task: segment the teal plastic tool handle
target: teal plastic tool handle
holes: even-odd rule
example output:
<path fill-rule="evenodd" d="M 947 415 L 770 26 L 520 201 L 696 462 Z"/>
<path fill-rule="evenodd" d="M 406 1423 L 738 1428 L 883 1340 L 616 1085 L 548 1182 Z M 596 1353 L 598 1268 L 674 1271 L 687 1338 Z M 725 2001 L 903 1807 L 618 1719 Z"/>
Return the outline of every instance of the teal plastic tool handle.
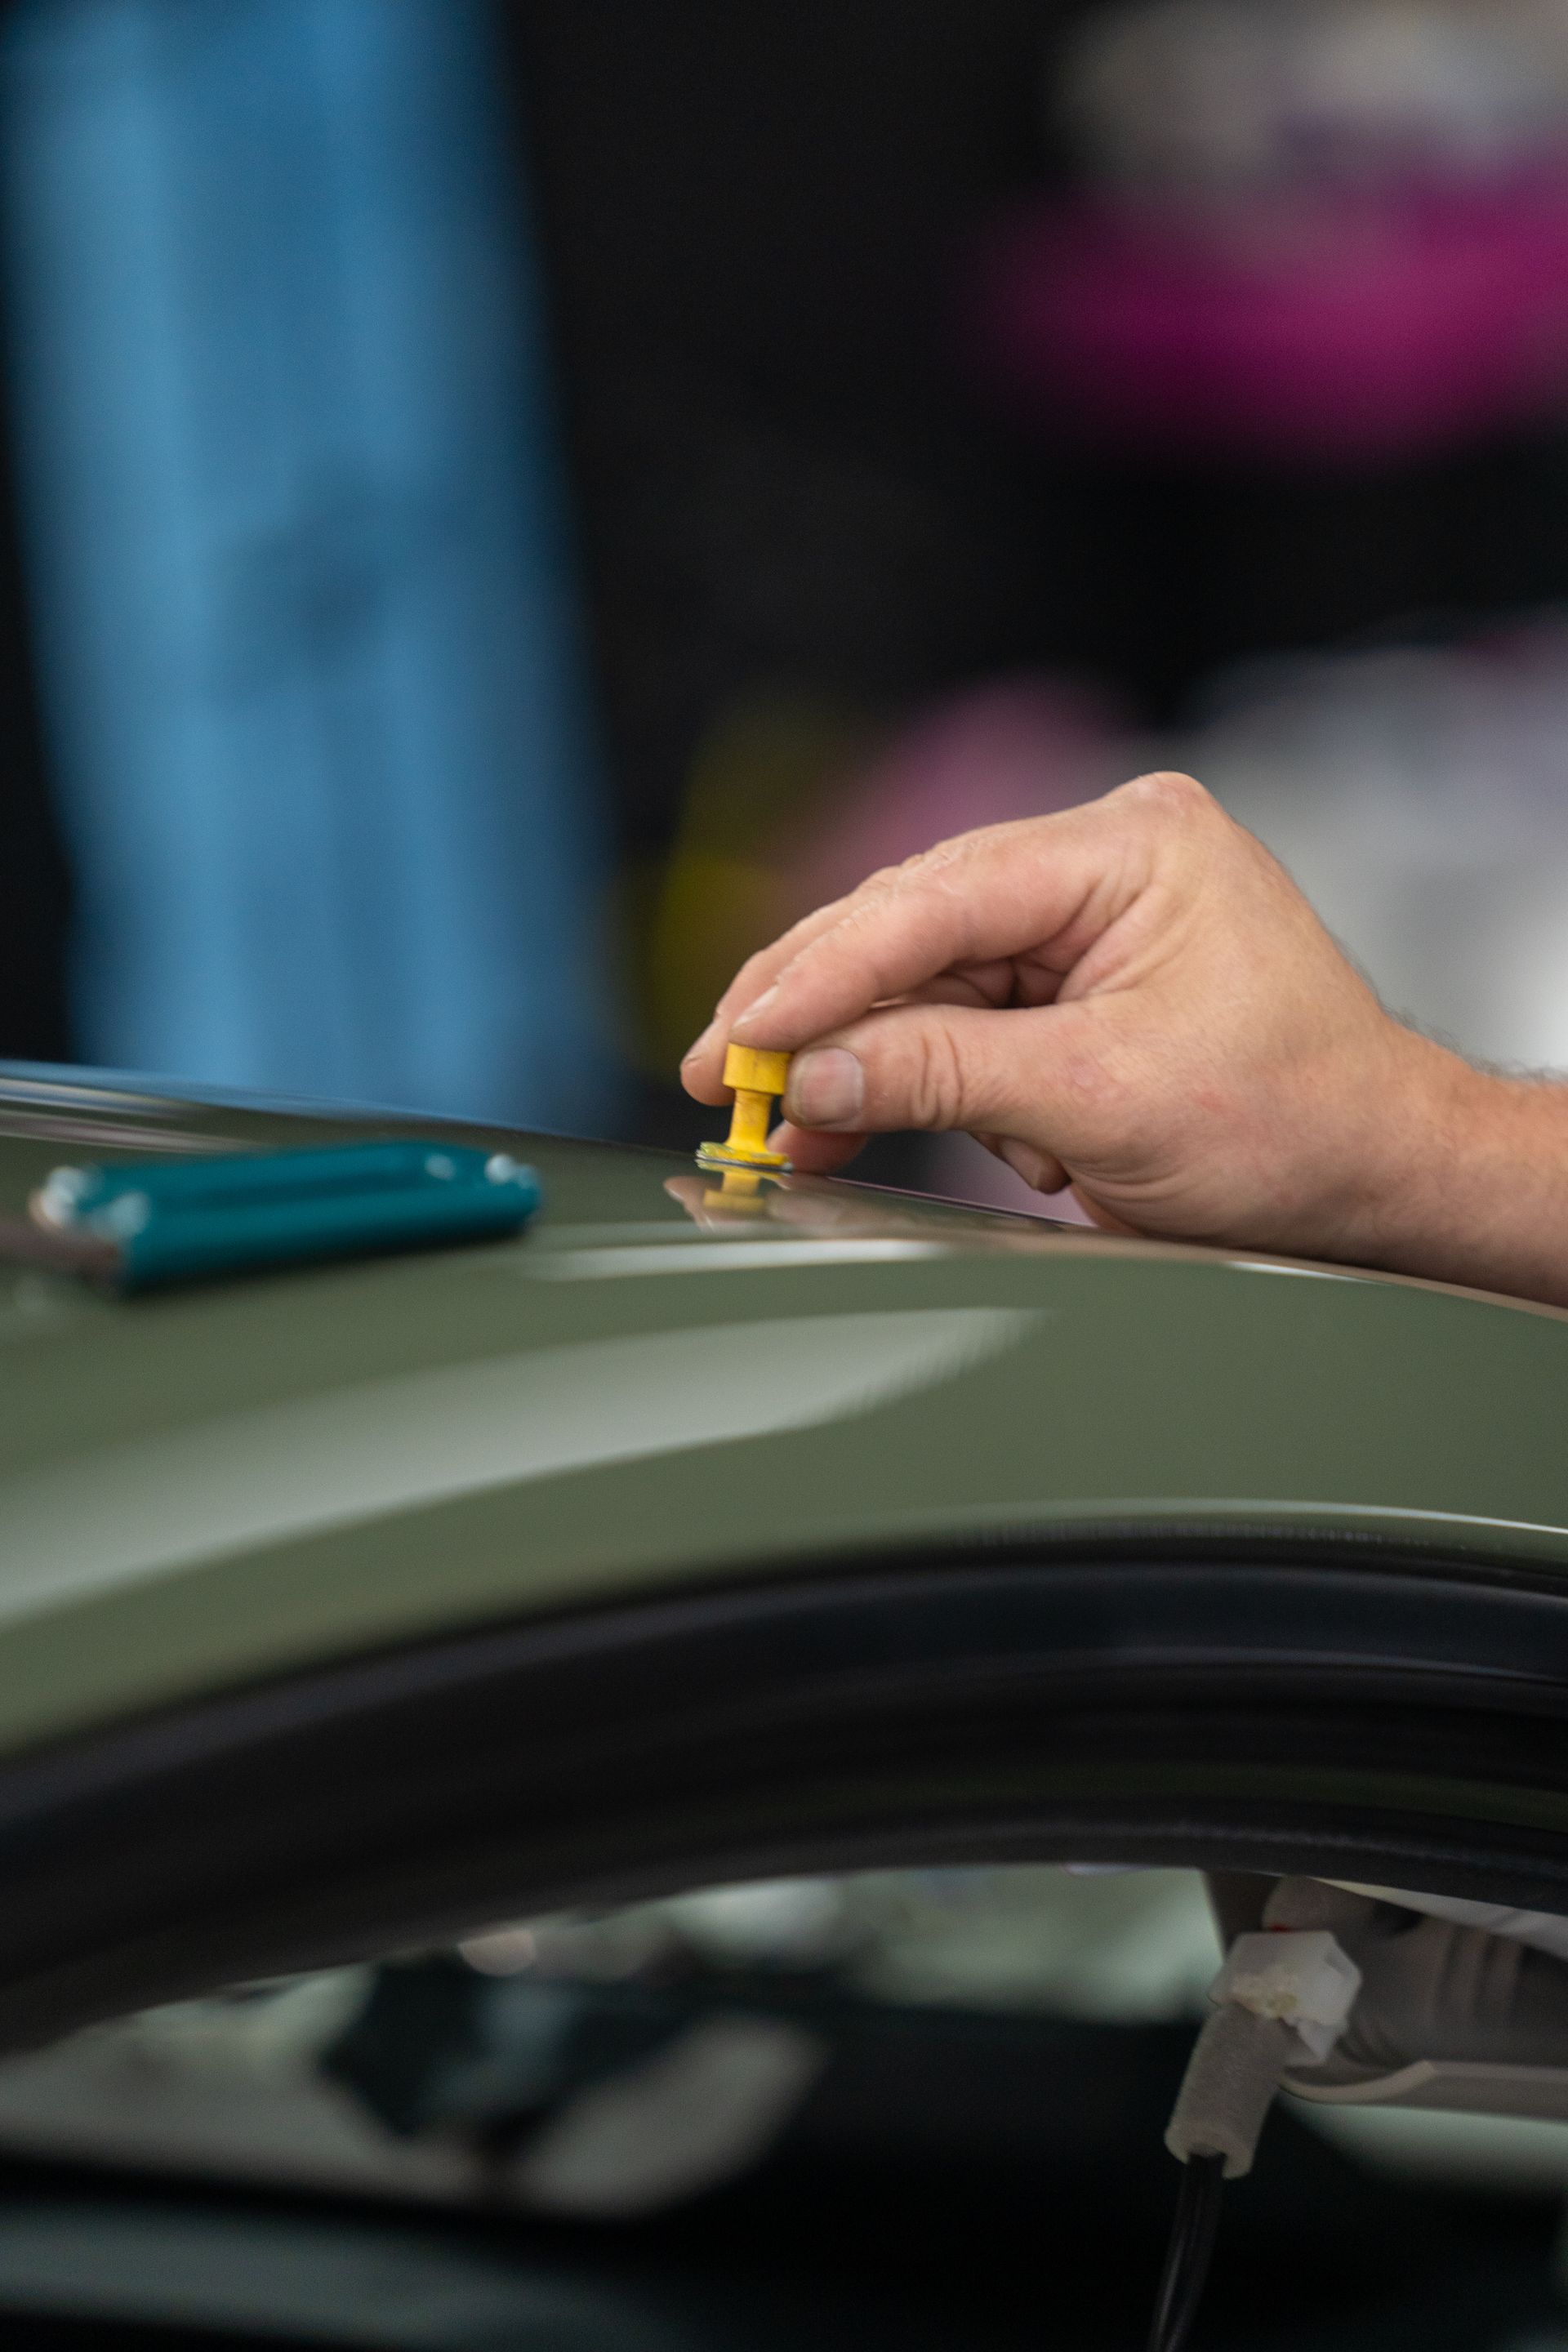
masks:
<path fill-rule="evenodd" d="M 190 1160 L 119 1163 L 54 1171 L 44 1189 L 44 1197 L 59 1222 L 87 1218 L 128 1193 L 144 1194 L 158 1208 L 212 1208 L 272 1200 L 480 1184 L 492 1167 L 515 1171 L 518 1164 L 474 1149 L 422 1141 L 397 1141 L 283 1152 L 262 1151 Z"/>
<path fill-rule="evenodd" d="M 38 1199 L 42 1217 L 58 1232 L 112 1244 L 119 1253 L 118 1285 L 133 1291 L 267 1266 L 497 1238 L 520 1231 L 539 1205 L 540 1187 L 535 1171 L 503 1156 L 441 1143 L 398 1143 L 56 1171 Z"/>

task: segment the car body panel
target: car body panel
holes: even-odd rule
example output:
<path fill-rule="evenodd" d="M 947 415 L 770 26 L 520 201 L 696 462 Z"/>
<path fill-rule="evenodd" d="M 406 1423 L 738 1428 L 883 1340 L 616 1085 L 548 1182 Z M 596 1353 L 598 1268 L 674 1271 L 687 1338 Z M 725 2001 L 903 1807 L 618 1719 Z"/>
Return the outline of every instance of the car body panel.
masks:
<path fill-rule="evenodd" d="M 513 1150 L 541 1169 L 546 1207 L 518 1241 L 273 1274 L 124 1301 L 35 1267 L 0 1271 L 0 1751 L 16 1751 L 297 1668 L 441 1633 L 856 1557 L 1107 1529 L 1352 1534 L 1568 1570 L 1568 1316 L 1435 1286 L 1247 1255 L 1142 1244 L 837 1182 L 799 1180 L 734 1198 L 679 1156 L 371 1114 L 354 1118 L 158 1095 L 128 1082 L 30 1072 L 0 1083 L 0 1212 L 19 1213 L 30 1188 L 59 1161 L 441 1130 Z"/>

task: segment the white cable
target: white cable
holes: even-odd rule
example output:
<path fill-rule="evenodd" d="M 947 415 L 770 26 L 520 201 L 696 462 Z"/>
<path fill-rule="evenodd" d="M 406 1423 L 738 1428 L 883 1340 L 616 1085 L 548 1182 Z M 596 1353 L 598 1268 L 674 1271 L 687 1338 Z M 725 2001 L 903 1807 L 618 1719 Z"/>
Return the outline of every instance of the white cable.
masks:
<path fill-rule="evenodd" d="M 1323 2063 L 1345 2029 L 1361 1981 L 1361 1972 L 1329 1931 L 1276 1930 L 1241 1936 L 1232 1946 L 1208 1995 L 1215 2010 L 1198 2036 L 1167 2131 L 1166 2145 L 1183 2163 L 1198 2155 L 1223 2158 L 1226 2179 L 1249 2171 L 1264 2121 L 1284 2074 Z"/>

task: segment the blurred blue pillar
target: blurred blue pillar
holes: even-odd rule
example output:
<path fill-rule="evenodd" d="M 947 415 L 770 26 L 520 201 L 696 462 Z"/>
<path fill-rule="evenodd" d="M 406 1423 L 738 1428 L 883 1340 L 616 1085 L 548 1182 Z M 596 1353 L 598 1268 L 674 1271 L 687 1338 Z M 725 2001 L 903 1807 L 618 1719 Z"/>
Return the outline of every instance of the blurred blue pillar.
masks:
<path fill-rule="evenodd" d="M 233 1085 L 592 1126 L 606 1110 L 596 804 L 542 333 L 489 10 L 479 0 L 23 0 L 0 36 L 8 287 L 19 467 L 46 707 L 79 891 L 76 995 L 83 1048 L 93 1060 Z"/>

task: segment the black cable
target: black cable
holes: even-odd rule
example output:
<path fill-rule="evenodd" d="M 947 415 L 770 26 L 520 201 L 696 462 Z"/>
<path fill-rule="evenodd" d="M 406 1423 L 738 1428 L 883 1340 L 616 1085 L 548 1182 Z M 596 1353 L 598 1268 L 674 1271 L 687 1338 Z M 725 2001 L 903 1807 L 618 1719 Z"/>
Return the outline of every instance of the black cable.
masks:
<path fill-rule="evenodd" d="M 1149 2352 L 1183 2352 L 1207 2276 L 1218 2222 L 1225 2173 L 1225 2158 L 1196 2153 L 1185 2161 L 1149 2342 Z"/>

